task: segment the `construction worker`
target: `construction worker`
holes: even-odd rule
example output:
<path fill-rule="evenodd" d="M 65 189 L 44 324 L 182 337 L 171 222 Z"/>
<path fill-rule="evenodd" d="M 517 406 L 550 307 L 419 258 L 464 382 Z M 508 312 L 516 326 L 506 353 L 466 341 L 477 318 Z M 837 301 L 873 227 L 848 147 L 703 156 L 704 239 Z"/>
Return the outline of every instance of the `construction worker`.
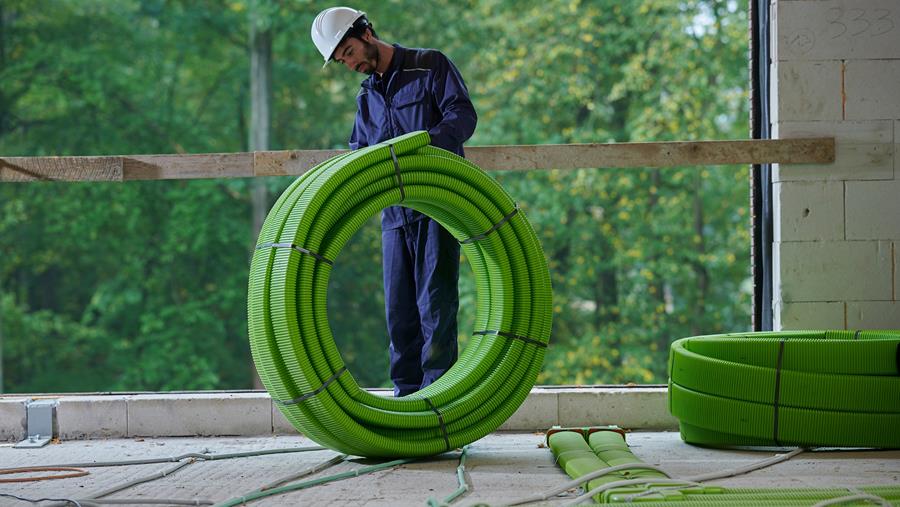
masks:
<path fill-rule="evenodd" d="M 349 141 L 350 148 L 355 149 L 375 144 L 412 131 L 428 130 L 433 145 L 463 156 L 463 143 L 470 138 L 476 128 L 477 116 L 460 72 L 446 56 L 434 49 L 412 49 L 380 40 L 364 12 L 346 7 L 333 7 L 320 12 L 312 24 L 311 37 L 326 63 L 333 60 L 367 76 L 356 98 L 358 107 L 355 123 Z M 390 339 L 390 373 L 396 397 L 408 395 L 434 382 L 452 366 L 458 355 L 456 315 L 458 308 L 459 243 L 438 223 L 422 213 L 398 205 L 382 210 L 383 273 L 387 326 Z"/>

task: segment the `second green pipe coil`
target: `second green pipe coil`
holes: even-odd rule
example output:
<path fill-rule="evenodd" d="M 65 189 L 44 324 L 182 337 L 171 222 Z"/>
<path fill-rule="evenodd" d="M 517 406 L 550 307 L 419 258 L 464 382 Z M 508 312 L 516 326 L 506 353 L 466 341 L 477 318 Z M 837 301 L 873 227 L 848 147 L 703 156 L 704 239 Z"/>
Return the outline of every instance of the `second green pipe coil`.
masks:
<path fill-rule="evenodd" d="M 682 339 L 672 343 L 670 355 L 669 410 L 679 421 L 682 438 L 689 443 L 713 446 L 756 446 L 760 445 L 900 448 L 900 331 L 789 331 L 700 336 Z"/>

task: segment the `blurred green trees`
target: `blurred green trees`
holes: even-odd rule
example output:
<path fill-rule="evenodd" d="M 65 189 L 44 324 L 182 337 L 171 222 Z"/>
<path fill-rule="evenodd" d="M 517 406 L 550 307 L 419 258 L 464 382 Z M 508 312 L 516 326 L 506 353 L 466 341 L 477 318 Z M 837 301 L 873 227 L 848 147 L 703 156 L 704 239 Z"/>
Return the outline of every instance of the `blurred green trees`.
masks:
<path fill-rule="evenodd" d="M 250 180 L 105 183 L 0 183 L 0 326 L 4 392 L 208 389 L 240 389 L 253 385 L 246 331 L 247 268 L 253 243 Z M 266 13 L 273 31 L 272 150 L 345 147 L 355 109 L 354 97 L 362 76 L 335 65 L 321 71 L 319 55 L 309 40 L 309 25 L 323 3 L 252 0 L 3 0 L 0 13 L 0 156 L 229 152 L 246 150 L 249 116 L 248 10 Z M 470 145 L 747 138 L 747 4 L 720 0 L 468 1 L 433 0 L 418 2 L 396 0 L 355 5 L 367 12 L 382 40 L 442 49 L 466 77 L 480 122 Z M 555 303 L 553 337 L 540 383 L 663 382 L 668 343 L 681 336 L 748 329 L 750 314 L 748 172 L 744 167 L 627 170 L 603 169 L 493 173 L 521 205 L 537 230 L 551 266 Z M 379 226 L 374 218 L 340 254 L 329 288 L 329 321 L 350 369 L 365 386 L 387 384 L 387 341 L 382 306 Z M 469 269 L 462 267 L 460 339 L 471 330 L 474 290 Z M 266 179 L 270 196 L 277 196 L 290 179 Z"/>

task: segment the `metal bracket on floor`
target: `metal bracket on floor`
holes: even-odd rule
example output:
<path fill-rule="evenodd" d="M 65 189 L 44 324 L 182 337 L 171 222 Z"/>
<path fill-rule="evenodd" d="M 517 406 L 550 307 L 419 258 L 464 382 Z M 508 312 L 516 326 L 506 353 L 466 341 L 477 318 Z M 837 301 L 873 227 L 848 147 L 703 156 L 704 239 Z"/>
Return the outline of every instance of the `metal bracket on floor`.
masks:
<path fill-rule="evenodd" d="M 26 438 L 14 446 L 16 448 L 39 448 L 49 443 L 53 437 L 56 424 L 56 408 L 58 405 L 58 399 L 40 399 L 38 400 L 32 400 L 26 403 Z"/>
<path fill-rule="evenodd" d="M 549 439 L 552 434 L 565 431 L 572 431 L 581 434 L 587 441 L 591 433 L 602 431 L 610 431 L 618 433 L 625 439 L 626 434 L 625 430 L 615 425 L 601 426 L 571 427 L 563 427 L 556 425 L 547 430 L 545 438 L 545 443 L 549 448 Z"/>

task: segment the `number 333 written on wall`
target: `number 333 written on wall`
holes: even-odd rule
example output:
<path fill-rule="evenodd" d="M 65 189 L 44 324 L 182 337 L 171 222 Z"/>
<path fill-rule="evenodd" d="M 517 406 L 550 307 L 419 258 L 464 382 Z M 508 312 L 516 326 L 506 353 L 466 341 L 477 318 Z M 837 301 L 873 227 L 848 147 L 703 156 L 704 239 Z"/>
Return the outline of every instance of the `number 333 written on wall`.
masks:
<path fill-rule="evenodd" d="M 866 35 L 874 37 L 891 31 L 896 27 L 892 17 L 893 11 L 886 9 L 862 9 L 858 8 L 846 9 L 836 7 L 829 9 L 828 15 L 830 39 L 835 39 L 847 36 L 852 37 Z"/>

